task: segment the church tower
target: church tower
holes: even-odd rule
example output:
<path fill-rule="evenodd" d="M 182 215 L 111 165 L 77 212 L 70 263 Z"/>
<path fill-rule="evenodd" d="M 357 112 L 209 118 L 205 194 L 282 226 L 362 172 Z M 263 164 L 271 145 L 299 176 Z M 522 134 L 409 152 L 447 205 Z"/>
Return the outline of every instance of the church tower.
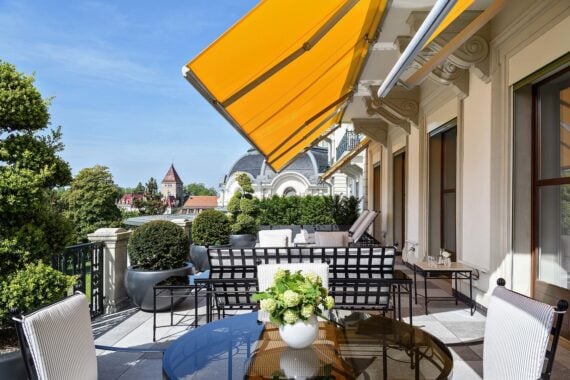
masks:
<path fill-rule="evenodd" d="M 165 202 L 172 207 L 176 207 L 182 204 L 183 198 L 183 183 L 180 177 L 174 167 L 172 163 L 161 183 L 160 190 L 161 193 Z"/>

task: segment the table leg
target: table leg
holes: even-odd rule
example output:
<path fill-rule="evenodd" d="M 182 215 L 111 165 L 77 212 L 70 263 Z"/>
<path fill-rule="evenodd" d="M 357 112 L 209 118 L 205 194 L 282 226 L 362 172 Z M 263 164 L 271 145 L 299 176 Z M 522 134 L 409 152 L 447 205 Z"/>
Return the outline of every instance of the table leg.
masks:
<path fill-rule="evenodd" d="M 457 306 L 458 304 L 458 292 L 459 294 L 458 285 L 458 272 L 454 272 L 455 280 L 455 300 Z"/>
<path fill-rule="evenodd" d="M 469 272 L 469 279 L 470 297 L 470 307 L 471 315 L 472 317 L 475 311 L 476 307 L 476 306 L 473 301 L 472 294 L 472 272 Z"/>
<path fill-rule="evenodd" d="M 409 308 L 409 322 L 411 326 L 413 324 L 412 317 L 413 319 L 412 303 L 412 299 L 411 288 L 410 286 L 408 294 Z"/>
<path fill-rule="evenodd" d="M 397 286 L 398 308 L 398 320 L 401 321 L 402 321 L 401 303 L 401 286 L 399 283 Z"/>
<path fill-rule="evenodd" d="M 428 315 L 428 304 L 427 287 L 427 272 L 423 272 L 424 278 L 424 290 L 425 310 L 425 314 Z"/>
<path fill-rule="evenodd" d="M 153 342 L 155 342 L 156 338 L 156 297 L 156 289 L 153 288 Z"/>
<path fill-rule="evenodd" d="M 170 314 L 171 320 L 170 325 L 173 326 L 173 297 L 174 297 L 173 293 L 173 289 L 170 289 Z"/>
<path fill-rule="evenodd" d="M 415 263 L 413 267 L 414 275 L 414 290 L 415 300 L 415 304 L 417 304 L 417 285 L 416 272 L 416 268 Z"/>
<path fill-rule="evenodd" d="M 198 326 L 198 294 L 200 287 L 195 285 L 193 291 L 194 289 L 194 301 L 195 303 L 194 308 L 195 320 L 194 327 L 197 328 Z"/>

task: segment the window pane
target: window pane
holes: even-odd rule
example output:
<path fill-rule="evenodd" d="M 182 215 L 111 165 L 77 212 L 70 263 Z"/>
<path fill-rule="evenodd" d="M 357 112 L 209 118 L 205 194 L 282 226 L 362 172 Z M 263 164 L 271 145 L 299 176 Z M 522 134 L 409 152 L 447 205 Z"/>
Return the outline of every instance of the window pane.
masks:
<path fill-rule="evenodd" d="M 443 222 L 444 236 L 443 248 L 447 250 L 452 252 L 456 252 L 456 208 L 456 195 L 455 192 L 443 193 L 443 208 L 444 218 Z"/>
<path fill-rule="evenodd" d="M 570 185 L 564 185 L 560 186 L 545 186 L 540 188 L 538 197 L 539 205 L 539 223 L 538 260 L 538 279 L 545 282 L 569 289 L 569 278 L 568 274 L 570 267 Z"/>
<path fill-rule="evenodd" d="M 443 177 L 443 190 L 454 189 L 456 186 L 456 141 L 457 129 L 453 128 L 442 134 L 443 146 L 443 160 L 444 158 L 443 166 L 444 170 Z"/>
<path fill-rule="evenodd" d="M 540 138 L 540 179 L 546 179 L 564 177 L 570 176 L 570 72 L 544 85 L 540 86 L 538 90 L 538 105 L 537 109 L 540 126 L 539 134 Z"/>

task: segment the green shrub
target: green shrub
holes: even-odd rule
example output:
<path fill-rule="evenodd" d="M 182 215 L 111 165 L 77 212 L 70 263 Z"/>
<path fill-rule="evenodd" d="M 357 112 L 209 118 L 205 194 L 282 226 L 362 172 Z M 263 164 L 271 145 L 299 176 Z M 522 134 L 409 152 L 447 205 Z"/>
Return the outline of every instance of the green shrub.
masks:
<path fill-rule="evenodd" d="M 256 234 L 258 230 L 257 216 L 259 209 L 258 200 L 253 197 L 254 190 L 249 176 L 245 173 L 241 173 L 236 176 L 236 180 L 240 187 L 240 189 L 235 192 L 227 206 L 228 211 L 231 213 L 231 218 L 232 222 L 231 229 L 232 233 L 237 234 Z"/>
<path fill-rule="evenodd" d="M 229 244 L 230 225 L 230 221 L 223 212 L 215 210 L 206 210 L 199 213 L 192 223 L 192 239 L 194 244 L 206 246 Z"/>
<path fill-rule="evenodd" d="M 6 281 L 0 284 L 0 321 L 6 322 L 8 318 L 8 311 L 12 308 L 16 308 L 24 314 L 39 308 L 44 305 L 53 303 L 63 298 L 75 283 L 78 279 L 74 276 L 68 276 L 39 261 L 39 263 L 26 265 L 24 268 L 7 277 Z"/>
<path fill-rule="evenodd" d="M 169 221 L 151 221 L 134 230 L 129 240 L 128 247 L 128 252 L 132 265 L 138 265 L 141 269 L 148 270 L 164 270 L 182 267 L 187 259 L 189 252 L 189 242 L 183 228 Z"/>

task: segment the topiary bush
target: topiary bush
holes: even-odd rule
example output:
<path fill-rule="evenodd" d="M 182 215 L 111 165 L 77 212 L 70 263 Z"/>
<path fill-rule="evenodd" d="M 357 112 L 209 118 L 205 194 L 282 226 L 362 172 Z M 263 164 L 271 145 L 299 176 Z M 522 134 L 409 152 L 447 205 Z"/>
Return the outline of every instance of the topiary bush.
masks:
<path fill-rule="evenodd" d="M 227 208 L 231 215 L 232 224 L 231 225 L 231 232 L 235 234 L 256 234 L 258 230 L 258 226 L 256 217 L 259 210 L 259 201 L 253 197 L 254 191 L 250 177 L 245 173 L 241 173 L 236 176 L 236 181 L 240 187 L 233 195 L 228 204 Z"/>
<path fill-rule="evenodd" d="M 0 321 L 6 323 L 8 320 L 8 311 L 12 308 L 16 308 L 23 313 L 27 313 L 39 308 L 44 305 L 53 303 L 62 299 L 77 281 L 76 276 L 69 276 L 64 274 L 49 266 L 40 262 L 36 264 L 28 264 L 22 269 L 7 277 L 6 281 L 0 283 Z"/>
<path fill-rule="evenodd" d="M 226 215 L 223 212 L 215 210 L 206 210 L 199 213 L 192 223 L 192 235 L 193 243 L 197 245 L 208 246 L 229 244 L 230 226 L 230 222 Z"/>
<path fill-rule="evenodd" d="M 132 265 L 137 265 L 140 269 L 152 271 L 159 270 L 165 270 L 183 267 L 187 260 L 189 249 L 189 241 L 182 227 L 179 226 L 169 221 L 151 221 L 134 230 L 129 239 L 128 246 L 128 253 Z"/>

